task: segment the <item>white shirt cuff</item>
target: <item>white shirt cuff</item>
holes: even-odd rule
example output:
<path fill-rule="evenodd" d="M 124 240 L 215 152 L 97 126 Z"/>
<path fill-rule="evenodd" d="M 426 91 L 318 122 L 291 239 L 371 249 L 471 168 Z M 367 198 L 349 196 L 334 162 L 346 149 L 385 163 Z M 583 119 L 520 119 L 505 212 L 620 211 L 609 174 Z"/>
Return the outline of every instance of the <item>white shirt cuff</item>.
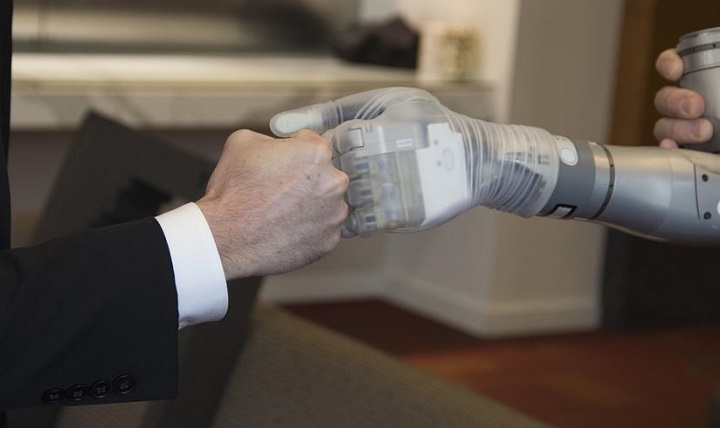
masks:
<path fill-rule="evenodd" d="M 177 291 L 179 324 L 180 329 L 193 324 L 222 319 L 226 314 L 228 306 L 227 286 L 221 261 L 212 233 L 202 212 L 195 203 L 189 203 L 178 208 L 155 217 L 164 233 L 168 246 L 173 266 Z"/>

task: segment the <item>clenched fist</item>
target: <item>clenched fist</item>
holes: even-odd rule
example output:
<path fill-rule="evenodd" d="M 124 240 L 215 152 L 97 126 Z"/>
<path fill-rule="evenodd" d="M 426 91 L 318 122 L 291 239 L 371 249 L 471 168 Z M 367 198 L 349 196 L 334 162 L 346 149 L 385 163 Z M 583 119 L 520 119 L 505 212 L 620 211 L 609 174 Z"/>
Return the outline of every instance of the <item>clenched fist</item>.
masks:
<path fill-rule="evenodd" d="M 284 273 L 304 266 L 323 256 L 336 246 L 340 238 L 340 228 L 349 211 L 343 197 L 349 182 L 348 177 L 332 165 L 332 147 L 322 136 L 310 131 L 301 131 L 287 139 L 276 139 L 247 130 L 234 132 L 227 140 L 220 160 L 209 181 L 205 196 L 197 202 L 209 225 L 219 251 L 226 277 L 231 278 Z"/>

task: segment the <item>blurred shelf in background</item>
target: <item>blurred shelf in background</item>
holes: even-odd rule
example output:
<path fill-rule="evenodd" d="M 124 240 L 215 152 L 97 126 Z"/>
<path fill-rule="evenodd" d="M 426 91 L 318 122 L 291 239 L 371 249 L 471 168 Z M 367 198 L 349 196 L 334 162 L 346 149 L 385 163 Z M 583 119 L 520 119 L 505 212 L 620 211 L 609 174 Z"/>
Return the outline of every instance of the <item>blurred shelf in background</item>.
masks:
<path fill-rule="evenodd" d="M 449 107 L 475 117 L 493 119 L 492 85 L 488 82 L 444 83 L 423 86 L 418 83 L 412 70 L 350 64 L 325 56 L 232 56 L 123 54 L 78 54 L 18 53 L 13 58 L 12 126 L 14 130 L 54 130 L 75 129 L 88 109 L 95 109 L 134 127 L 145 128 L 226 128 L 264 124 L 279 111 L 337 98 L 351 93 L 387 86 L 421 86 L 433 92 Z"/>

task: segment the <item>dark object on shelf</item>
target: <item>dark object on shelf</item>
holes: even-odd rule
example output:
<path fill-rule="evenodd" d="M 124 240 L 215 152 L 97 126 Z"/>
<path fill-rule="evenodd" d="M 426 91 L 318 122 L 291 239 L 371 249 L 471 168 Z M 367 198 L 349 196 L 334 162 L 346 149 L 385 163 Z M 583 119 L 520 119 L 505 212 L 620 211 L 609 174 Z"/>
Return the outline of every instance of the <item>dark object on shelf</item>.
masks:
<path fill-rule="evenodd" d="M 354 26 L 350 28 L 341 35 L 334 47 L 338 56 L 347 61 L 402 68 L 416 68 L 419 42 L 419 35 L 406 22 L 399 18 L 395 18 L 383 24 L 375 25 Z"/>

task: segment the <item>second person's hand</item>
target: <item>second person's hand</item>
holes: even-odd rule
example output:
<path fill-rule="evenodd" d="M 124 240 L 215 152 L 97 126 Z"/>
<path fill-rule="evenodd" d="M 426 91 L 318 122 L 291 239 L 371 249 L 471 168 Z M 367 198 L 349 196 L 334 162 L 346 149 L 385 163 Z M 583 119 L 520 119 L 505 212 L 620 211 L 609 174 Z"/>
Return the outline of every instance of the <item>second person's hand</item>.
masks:
<path fill-rule="evenodd" d="M 712 137 L 713 131 L 712 125 L 708 120 L 701 117 L 704 113 L 705 105 L 703 97 L 695 91 L 674 86 L 666 86 L 656 93 L 655 100 L 655 107 L 664 117 L 658 120 L 655 125 L 654 132 L 656 138 L 662 147 L 671 148 L 676 148 L 681 144 L 689 144 L 706 142 Z M 656 62 L 656 69 L 661 76 L 671 82 L 678 82 L 683 74 L 683 62 L 675 49 L 667 49 L 659 55 Z"/>

